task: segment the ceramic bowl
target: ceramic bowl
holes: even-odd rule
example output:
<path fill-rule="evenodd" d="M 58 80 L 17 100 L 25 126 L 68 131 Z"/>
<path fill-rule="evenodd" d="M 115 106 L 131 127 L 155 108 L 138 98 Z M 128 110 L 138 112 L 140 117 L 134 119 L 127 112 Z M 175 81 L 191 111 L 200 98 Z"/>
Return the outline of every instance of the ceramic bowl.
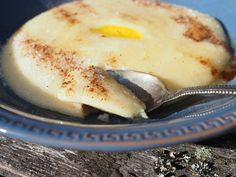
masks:
<path fill-rule="evenodd" d="M 82 119 L 78 117 L 72 117 L 43 109 L 29 103 L 15 95 L 6 85 L 3 78 L 1 78 L 0 87 L 0 133 L 10 137 L 17 138 L 31 142 L 56 147 L 85 150 L 108 151 L 119 151 L 138 150 L 157 147 L 161 147 L 188 142 L 198 141 L 224 133 L 236 127 L 236 97 L 192 97 L 175 104 L 163 106 L 149 115 L 151 119 L 145 120 L 141 119 L 129 120 L 114 115 L 106 116 L 91 115 L 86 119 Z M 68 0 L 36 0 L 32 1 L 24 0 L 0 0 L 0 44 L 3 45 L 6 41 L 21 25 L 34 16 L 56 5 L 70 1 Z M 200 0 L 196 1 L 182 0 L 165 0 L 168 2 L 179 4 L 204 12 L 213 16 L 222 22 L 232 41 L 233 45 L 236 44 L 236 0 L 226 0 L 223 2 L 220 0 Z M 232 80 L 229 84 L 236 84 L 236 80 Z"/>

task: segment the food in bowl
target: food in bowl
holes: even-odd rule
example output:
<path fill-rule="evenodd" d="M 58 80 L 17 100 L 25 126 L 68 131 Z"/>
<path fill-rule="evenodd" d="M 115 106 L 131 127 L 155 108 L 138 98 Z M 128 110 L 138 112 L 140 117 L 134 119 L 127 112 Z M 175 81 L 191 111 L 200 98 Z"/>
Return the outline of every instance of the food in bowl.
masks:
<path fill-rule="evenodd" d="M 129 118 L 140 117 L 146 117 L 144 103 L 140 100 L 128 89 L 112 78 L 105 70 L 110 69 L 122 69 L 135 70 L 152 74 L 162 79 L 169 89 L 174 90 L 185 87 L 205 85 L 209 85 L 217 80 L 231 58 L 228 40 L 223 29 L 217 20 L 209 16 L 185 7 L 149 0 L 115 0 L 111 1 L 103 0 L 82 0 L 64 4 L 49 10 L 35 17 L 24 25 L 10 38 L 3 51 L 2 64 L 4 76 L 10 87 L 20 96 L 26 100 L 41 107 L 74 116 L 84 117 L 92 112 L 93 108 Z"/>

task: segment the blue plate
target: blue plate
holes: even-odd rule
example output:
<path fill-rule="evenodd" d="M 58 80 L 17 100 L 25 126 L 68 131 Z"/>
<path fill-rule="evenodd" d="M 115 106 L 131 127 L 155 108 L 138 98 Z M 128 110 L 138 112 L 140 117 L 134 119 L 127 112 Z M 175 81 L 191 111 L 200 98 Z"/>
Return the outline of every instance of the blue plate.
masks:
<path fill-rule="evenodd" d="M 119 151 L 136 150 L 173 145 L 185 142 L 192 142 L 215 136 L 236 127 L 236 97 L 196 97 L 180 102 L 174 106 L 166 105 L 154 112 L 150 114 L 151 119 L 147 120 L 138 119 L 132 120 L 128 120 L 114 115 L 104 118 L 93 115 L 86 119 L 82 119 L 75 117 L 71 117 L 37 107 L 28 103 L 17 96 L 8 88 L 1 78 L 0 89 L 0 133 L 4 134 L 11 137 L 17 138 L 35 143 L 57 147 L 70 148 L 84 150 L 109 151 Z M 66 0 L 36 0 L 32 1 L 24 0 L 2 0 L 0 3 L 0 41 L 3 45 L 8 37 L 25 22 L 37 14 L 60 3 L 67 2 Z M 236 0 L 226 0 L 223 2 L 220 0 L 200 0 L 196 1 L 182 0 L 165 0 L 168 2 L 179 4 L 210 14 L 220 20 L 224 25 L 228 32 L 233 44 L 236 44 Z M 228 84 L 236 84 L 235 80 Z"/>

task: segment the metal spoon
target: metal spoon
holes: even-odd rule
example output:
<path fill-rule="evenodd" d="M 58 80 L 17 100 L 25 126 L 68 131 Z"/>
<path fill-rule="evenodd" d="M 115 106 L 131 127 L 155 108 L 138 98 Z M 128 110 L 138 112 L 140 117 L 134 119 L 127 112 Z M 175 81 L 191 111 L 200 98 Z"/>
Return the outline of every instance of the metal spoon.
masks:
<path fill-rule="evenodd" d="M 132 91 L 138 98 L 144 102 L 147 108 L 146 111 L 149 112 L 157 108 L 163 104 L 175 100 L 180 99 L 186 96 L 193 95 L 236 95 L 236 85 L 216 85 L 206 86 L 192 87 L 186 88 L 173 92 L 168 90 L 162 81 L 158 78 L 152 75 L 145 73 L 136 71 L 128 70 L 106 70 L 110 75 L 120 83 L 124 85 Z"/>

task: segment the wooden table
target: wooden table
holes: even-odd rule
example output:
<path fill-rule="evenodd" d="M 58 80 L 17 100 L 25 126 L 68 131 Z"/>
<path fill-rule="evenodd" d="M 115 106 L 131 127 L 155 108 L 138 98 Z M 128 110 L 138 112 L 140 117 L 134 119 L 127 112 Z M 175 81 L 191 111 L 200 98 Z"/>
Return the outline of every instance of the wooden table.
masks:
<path fill-rule="evenodd" d="M 0 136 L 0 148 L 1 152 L 0 159 L 0 176 L 10 176 L 23 177 L 27 176 L 58 177 L 68 177 L 72 176 L 85 177 L 105 177 L 109 176 L 114 177 L 143 177 L 169 177 L 173 176 L 182 177 L 194 176 L 225 177 L 236 177 L 236 133 L 231 132 L 230 134 L 195 144 L 187 144 L 166 148 L 162 148 L 145 151 L 121 153 L 84 152 L 65 149 L 59 149 L 36 145 L 18 140 Z"/>

